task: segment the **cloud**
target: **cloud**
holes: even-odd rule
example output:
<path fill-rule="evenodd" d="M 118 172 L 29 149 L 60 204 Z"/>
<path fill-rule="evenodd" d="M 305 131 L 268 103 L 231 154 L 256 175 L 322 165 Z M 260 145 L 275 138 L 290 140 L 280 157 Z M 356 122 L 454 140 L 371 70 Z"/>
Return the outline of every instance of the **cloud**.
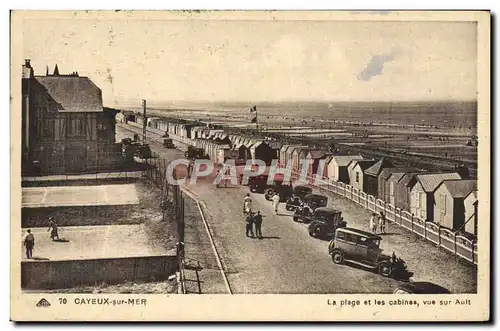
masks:
<path fill-rule="evenodd" d="M 390 55 L 373 55 L 371 59 L 364 70 L 363 71 L 359 73 L 358 78 L 359 80 L 366 81 L 370 80 L 373 76 L 376 76 L 381 74 L 383 70 L 385 62 L 391 61 L 393 60 L 393 56 L 389 54 Z"/>

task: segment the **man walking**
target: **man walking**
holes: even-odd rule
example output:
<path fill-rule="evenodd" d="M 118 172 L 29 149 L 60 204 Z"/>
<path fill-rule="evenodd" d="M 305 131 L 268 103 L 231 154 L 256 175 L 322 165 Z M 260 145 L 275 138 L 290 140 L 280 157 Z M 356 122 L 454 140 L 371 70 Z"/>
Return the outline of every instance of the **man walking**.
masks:
<path fill-rule="evenodd" d="M 27 234 L 24 239 L 24 242 L 23 242 L 26 249 L 26 255 L 27 259 L 31 259 L 32 257 L 32 251 L 34 247 L 35 241 L 34 235 L 32 234 L 30 229 L 28 229 L 27 232 Z"/>
<path fill-rule="evenodd" d="M 378 223 L 377 214 L 372 212 L 369 224 L 371 232 L 374 234 L 376 234 L 377 230 L 377 221 Z"/>
<path fill-rule="evenodd" d="M 250 212 L 247 214 L 246 221 L 246 236 L 249 237 L 254 237 L 253 226 L 254 217 L 252 212 Z"/>
<path fill-rule="evenodd" d="M 280 201 L 280 197 L 278 193 L 276 192 L 274 196 L 272 197 L 273 205 L 274 210 L 276 215 L 278 214 L 278 209 Z"/>
<path fill-rule="evenodd" d="M 256 215 L 253 217 L 253 221 L 255 225 L 255 235 L 260 239 L 264 238 L 262 236 L 261 228 L 263 219 L 262 218 L 262 214 L 261 216 L 260 211 L 257 211 Z"/>

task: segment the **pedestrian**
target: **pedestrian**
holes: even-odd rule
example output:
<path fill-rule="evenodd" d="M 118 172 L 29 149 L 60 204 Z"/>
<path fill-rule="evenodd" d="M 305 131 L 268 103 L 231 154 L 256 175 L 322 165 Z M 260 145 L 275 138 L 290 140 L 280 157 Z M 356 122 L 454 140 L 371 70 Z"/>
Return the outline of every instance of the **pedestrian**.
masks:
<path fill-rule="evenodd" d="M 385 230 L 386 224 L 386 218 L 383 212 L 380 212 L 379 221 L 379 229 L 382 234 L 386 234 L 386 228 Z"/>
<path fill-rule="evenodd" d="M 278 193 L 276 192 L 272 198 L 273 203 L 273 207 L 276 215 L 278 214 L 278 209 L 280 201 L 280 197 Z"/>
<path fill-rule="evenodd" d="M 27 259 L 31 259 L 32 257 L 32 251 L 34 247 L 35 243 L 35 239 L 33 234 L 32 234 L 30 229 L 27 230 L 27 234 L 25 237 L 23 241 L 23 243 L 26 249 L 26 255 Z"/>
<path fill-rule="evenodd" d="M 374 234 L 376 234 L 377 230 L 377 223 L 378 219 L 377 218 L 377 214 L 372 212 L 369 225 L 370 227 L 371 232 Z"/>
<path fill-rule="evenodd" d="M 216 183 L 216 187 L 219 188 L 220 186 L 220 181 L 219 177 L 220 173 L 220 169 L 218 169 L 216 175 L 216 181 L 217 181 Z"/>
<path fill-rule="evenodd" d="M 257 211 L 256 215 L 253 218 L 253 222 L 255 226 L 255 233 L 258 238 L 260 239 L 264 238 L 262 236 L 261 228 L 263 219 L 262 218 L 262 214 L 261 216 L 260 211 Z"/>
<path fill-rule="evenodd" d="M 192 168 L 193 166 L 192 161 L 189 161 L 188 167 L 187 170 L 187 177 L 190 178 L 192 173 Z"/>
<path fill-rule="evenodd" d="M 54 240 L 56 237 L 58 241 L 59 240 L 58 231 L 58 227 L 56 223 L 53 219 L 53 217 L 49 217 L 49 227 L 47 231 L 50 231 L 51 229 L 51 233 L 50 236 L 52 240 Z"/>
<path fill-rule="evenodd" d="M 230 169 L 228 169 L 230 168 L 226 169 L 225 173 L 224 186 L 225 187 L 227 188 L 227 184 L 228 178 L 230 175 Z"/>
<path fill-rule="evenodd" d="M 244 199 L 243 212 L 245 214 L 251 213 L 252 205 L 252 200 L 249 193 L 248 192 Z"/>
<path fill-rule="evenodd" d="M 245 222 L 246 222 L 246 230 L 245 232 L 247 237 L 254 237 L 253 226 L 253 221 L 254 217 L 252 212 L 249 212 L 247 215 Z"/>

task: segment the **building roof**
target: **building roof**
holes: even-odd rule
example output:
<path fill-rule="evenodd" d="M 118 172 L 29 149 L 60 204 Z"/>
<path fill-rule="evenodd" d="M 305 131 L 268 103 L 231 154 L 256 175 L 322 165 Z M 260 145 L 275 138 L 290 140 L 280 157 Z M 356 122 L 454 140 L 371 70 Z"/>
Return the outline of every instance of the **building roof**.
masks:
<path fill-rule="evenodd" d="M 440 185 L 445 185 L 447 189 L 450 193 L 453 198 L 464 198 L 472 192 L 477 190 L 477 180 L 451 179 L 449 180 L 443 180 Z"/>
<path fill-rule="evenodd" d="M 290 145 L 283 145 L 281 148 L 281 152 L 285 152 L 288 148 Z"/>
<path fill-rule="evenodd" d="M 397 183 L 405 176 L 406 172 L 393 172 L 395 173 L 390 173 L 387 179 L 387 182 L 390 182 Z"/>
<path fill-rule="evenodd" d="M 366 170 L 365 172 L 367 175 L 378 176 L 383 169 L 385 168 L 392 167 L 393 165 L 390 161 L 385 158 L 381 158 L 380 160 L 367 169 Z"/>
<path fill-rule="evenodd" d="M 360 155 L 335 155 L 332 160 L 335 160 L 336 164 L 340 167 L 341 166 L 348 166 L 349 163 L 354 160 L 361 160 L 364 158 Z"/>
<path fill-rule="evenodd" d="M 282 146 L 282 144 L 280 142 L 276 141 L 266 141 L 265 143 L 270 147 L 275 150 L 281 150 Z"/>
<path fill-rule="evenodd" d="M 310 150 L 308 154 L 310 155 L 312 159 L 319 159 L 325 157 L 325 156 L 327 153 L 326 151 L 322 150 Z"/>
<path fill-rule="evenodd" d="M 125 116 L 135 115 L 133 111 L 131 111 L 121 110 L 120 113 L 121 113 Z"/>
<path fill-rule="evenodd" d="M 408 172 L 403 175 L 399 182 L 403 185 L 407 187 L 415 176 L 422 173 L 423 172 Z"/>
<path fill-rule="evenodd" d="M 454 172 L 455 173 L 444 173 L 426 174 L 422 174 L 416 175 L 416 178 L 420 183 L 425 192 L 434 192 L 436 188 L 440 185 L 443 180 L 452 179 L 461 179 L 460 175 L 458 173 Z"/>
<path fill-rule="evenodd" d="M 35 80 L 45 88 L 48 93 L 58 105 L 58 112 L 103 112 L 102 92 L 88 77 L 70 76 L 35 76 Z"/>
<path fill-rule="evenodd" d="M 300 153 L 304 151 L 308 151 L 308 148 L 306 147 L 296 147 L 293 152 L 294 153 L 300 154 Z"/>
<path fill-rule="evenodd" d="M 404 173 L 412 171 L 412 169 L 408 168 L 403 168 L 391 167 L 389 168 L 385 168 L 380 172 L 379 177 L 383 179 L 387 179 L 391 177 L 391 175 L 396 173 L 400 175 L 398 181 L 404 174 Z"/>
<path fill-rule="evenodd" d="M 353 168 L 359 165 L 362 171 L 365 172 L 365 170 L 369 168 L 373 165 L 374 165 L 376 161 L 374 160 L 352 160 L 356 163 L 353 166 Z"/>
<path fill-rule="evenodd" d="M 467 194 L 466 198 L 471 195 L 473 195 L 476 200 L 477 198 L 477 188 L 474 190 L 473 190 Z"/>
<path fill-rule="evenodd" d="M 330 162 L 334 157 L 334 155 L 327 155 L 325 159 L 325 166 L 329 164 Z"/>

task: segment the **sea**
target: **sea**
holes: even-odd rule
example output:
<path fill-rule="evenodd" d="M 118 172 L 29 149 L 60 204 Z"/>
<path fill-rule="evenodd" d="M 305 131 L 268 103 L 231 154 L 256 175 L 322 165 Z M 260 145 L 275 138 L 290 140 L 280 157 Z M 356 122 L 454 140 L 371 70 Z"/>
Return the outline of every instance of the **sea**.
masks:
<path fill-rule="evenodd" d="M 148 108 L 167 115 L 173 111 L 186 111 L 195 116 L 197 112 L 205 114 L 213 114 L 213 116 L 236 117 L 240 118 L 251 116 L 250 108 L 256 106 L 258 117 L 280 117 L 284 119 L 292 119 L 296 122 L 301 120 L 346 121 L 365 123 L 386 123 L 400 125 L 416 125 L 446 127 L 477 128 L 477 101 L 437 101 L 435 102 L 394 102 L 388 103 L 348 102 L 276 102 L 240 103 L 218 102 L 175 103 L 149 106 Z"/>

